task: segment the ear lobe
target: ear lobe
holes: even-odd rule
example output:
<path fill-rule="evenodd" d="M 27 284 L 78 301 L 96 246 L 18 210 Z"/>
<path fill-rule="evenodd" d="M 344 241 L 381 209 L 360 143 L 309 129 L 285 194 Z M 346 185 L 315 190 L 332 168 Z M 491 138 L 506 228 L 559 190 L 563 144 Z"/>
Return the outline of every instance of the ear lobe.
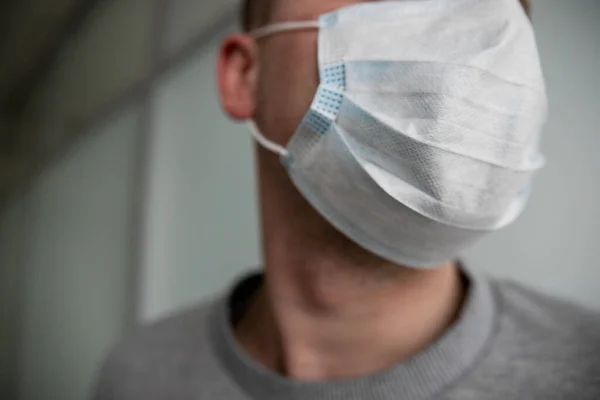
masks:
<path fill-rule="evenodd" d="M 219 91 L 222 105 L 226 113 L 235 120 L 248 120 L 254 117 L 256 106 L 255 94 L 258 71 L 258 51 L 253 39 L 246 35 L 231 35 L 222 43 L 217 62 L 217 75 Z"/>

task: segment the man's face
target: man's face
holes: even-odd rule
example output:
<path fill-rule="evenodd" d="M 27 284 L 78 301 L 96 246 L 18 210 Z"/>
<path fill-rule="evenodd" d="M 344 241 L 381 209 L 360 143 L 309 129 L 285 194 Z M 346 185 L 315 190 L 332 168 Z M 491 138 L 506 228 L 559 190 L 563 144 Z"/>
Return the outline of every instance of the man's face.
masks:
<path fill-rule="evenodd" d="M 257 110 L 256 119 L 265 135 L 273 141 L 285 147 L 310 106 L 319 83 L 317 56 L 317 30 L 303 30 L 276 34 L 259 40 L 259 59 L 260 67 L 256 90 Z M 270 23 L 316 20 L 321 15 L 339 8 L 369 1 L 361 0 L 275 0 Z"/>

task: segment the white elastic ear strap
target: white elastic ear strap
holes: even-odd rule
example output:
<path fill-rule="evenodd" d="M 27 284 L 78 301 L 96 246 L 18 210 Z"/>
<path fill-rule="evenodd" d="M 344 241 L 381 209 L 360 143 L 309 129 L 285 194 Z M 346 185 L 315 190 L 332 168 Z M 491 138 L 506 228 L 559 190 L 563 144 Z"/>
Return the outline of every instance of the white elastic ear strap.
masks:
<path fill-rule="evenodd" d="M 320 26 L 319 21 L 303 21 L 301 22 L 287 22 L 274 24 L 263 27 L 250 32 L 250 36 L 257 40 L 278 33 L 298 30 L 311 29 L 318 29 Z M 247 124 L 251 134 L 256 141 L 265 148 L 283 157 L 287 157 L 289 153 L 285 148 L 271 141 L 264 136 L 253 121 L 249 120 Z"/>
<path fill-rule="evenodd" d="M 271 141 L 264 136 L 260 131 L 256 125 L 254 121 L 250 120 L 247 123 L 251 134 L 256 141 L 265 148 L 283 157 L 287 157 L 289 153 L 285 148 Z"/>
<path fill-rule="evenodd" d="M 278 33 L 286 32 L 290 31 L 312 29 L 317 29 L 321 27 L 319 21 L 301 21 L 299 22 L 287 22 L 272 24 L 255 30 L 250 32 L 250 36 L 256 40 Z"/>

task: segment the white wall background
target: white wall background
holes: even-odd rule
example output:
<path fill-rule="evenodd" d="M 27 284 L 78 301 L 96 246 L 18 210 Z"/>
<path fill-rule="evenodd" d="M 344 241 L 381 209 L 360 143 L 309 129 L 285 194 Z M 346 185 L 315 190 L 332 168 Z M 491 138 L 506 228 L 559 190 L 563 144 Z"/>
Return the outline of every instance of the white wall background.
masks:
<path fill-rule="evenodd" d="M 143 318 L 154 318 L 174 309 L 206 297 L 222 289 L 242 270 L 255 265 L 259 260 L 251 146 L 245 129 L 227 121 L 219 108 L 214 86 L 214 62 L 218 38 L 161 88 L 157 104 L 156 139 L 153 156 L 152 185 L 148 214 L 149 222 L 143 304 Z M 536 192 L 526 213 L 516 225 L 483 241 L 465 256 L 472 267 L 500 276 L 522 281 L 546 291 L 600 308 L 600 212 L 596 206 L 600 201 L 600 158 L 596 154 L 600 146 L 597 128 L 600 124 L 598 92 L 600 88 L 600 27 L 598 23 L 600 4 L 595 0 L 536 0 L 534 4 L 535 23 L 548 82 L 552 109 L 545 135 L 545 150 L 549 163 L 536 182 Z"/>

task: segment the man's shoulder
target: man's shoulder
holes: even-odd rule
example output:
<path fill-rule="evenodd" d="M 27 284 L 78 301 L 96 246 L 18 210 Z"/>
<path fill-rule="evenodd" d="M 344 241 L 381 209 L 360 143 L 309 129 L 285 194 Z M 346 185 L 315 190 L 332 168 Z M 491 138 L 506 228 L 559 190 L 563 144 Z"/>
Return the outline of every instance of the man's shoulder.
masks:
<path fill-rule="evenodd" d="M 595 340 L 596 344 L 600 344 L 600 311 L 589 308 L 566 299 L 550 295 L 518 283 L 509 281 L 497 281 L 496 285 L 499 296 L 499 306 L 502 317 L 516 324 L 524 330 L 536 333 L 543 330 L 548 336 L 560 337 L 574 335 L 583 338 L 588 337 Z"/>
<path fill-rule="evenodd" d="M 497 282 L 498 304 L 499 309 L 498 330 L 489 359 L 496 368 L 490 368 L 505 377 L 510 376 L 516 381 L 523 380 L 522 385 L 540 385 L 545 390 L 563 394 L 578 393 L 579 399 L 600 398 L 600 313 L 570 301 L 545 294 L 517 283 L 507 282 Z"/>
<path fill-rule="evenodd" d="M 168 392 L 172 390 L 180 390 L 186 387 L 185 377 L 181 372 L 201 368 L 211 350 L 208 337 L 208 326 L 211 313 L 215 306 L 215 301 L 195 305 L 169 315 L 157 321 L 135 327 L 115 345 L 105 360 L 96 385 L 94 399 L 102 400 L 106 399 L 139 398 L 134 393 Z"/>

